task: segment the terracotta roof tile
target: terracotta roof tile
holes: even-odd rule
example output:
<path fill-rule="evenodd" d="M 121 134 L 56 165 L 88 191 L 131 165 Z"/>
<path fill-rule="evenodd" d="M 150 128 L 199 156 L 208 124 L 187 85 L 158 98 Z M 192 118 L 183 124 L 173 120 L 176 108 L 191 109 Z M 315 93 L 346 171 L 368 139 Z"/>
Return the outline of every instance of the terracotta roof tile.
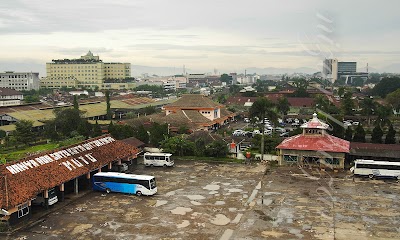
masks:
<path fill-rule="evenodd" d="M 0 180 L 0 208 L 9 209 L 27 201 L 33 198 L 40 192 L 61 184 L 94 170 L 116 160 L 135 157 L 139 150 L 121 141 L 116 140 L 108 135 L 104 135 L 78 144 L 33 156 L 6 164 L 0 165 L 0 176 L 2 176 Z"/>

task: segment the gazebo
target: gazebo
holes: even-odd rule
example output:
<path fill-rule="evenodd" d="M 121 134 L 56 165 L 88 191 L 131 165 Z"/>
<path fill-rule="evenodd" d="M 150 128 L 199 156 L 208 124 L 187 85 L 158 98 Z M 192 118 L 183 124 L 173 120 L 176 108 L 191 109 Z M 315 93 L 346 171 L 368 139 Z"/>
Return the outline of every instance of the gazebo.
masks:
<path fill-rule="evenodd" d="M 350 152 L 350 142 L 328 134 L 326 131 L 330 126 L 319 119 L 318 118 L 315 112 L 312 119 L 300 126 L 302 127 L 304 133 L 290 137 L 281 142 L 277 147 L 279 150 L 279 165 L 298 165 L 304 167 L 308 166 L 310 167 L 314 166 L 324 168 L 343 169 L 344 167 L 345 154 Z"/>

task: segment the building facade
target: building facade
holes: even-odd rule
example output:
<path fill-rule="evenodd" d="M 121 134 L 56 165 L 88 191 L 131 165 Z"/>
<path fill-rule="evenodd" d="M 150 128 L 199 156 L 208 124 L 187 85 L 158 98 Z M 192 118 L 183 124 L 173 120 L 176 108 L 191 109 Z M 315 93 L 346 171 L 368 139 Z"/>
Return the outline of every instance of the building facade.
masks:
<path fill-rule="evenodd" d="M 333 84 L 338 78 L 338 74 L 337 76 L 338 70 L 338 60 L 336 59 L 325 59 L 323 62 L 323 66 L 322 73 L 324 78 L 330 80 Z"/>
<path fill-rule="evenodd" d="M 0 88 L 9 88 L 14 89 L 19 91 L 24 90 L 28 91 L 31 90 L 38 90 L 39 88 L 39 73 L 29 72 L 19 72 L 7 71 L 3 73 L 0 73 Z"/>
<path fill-rule="evenodd" d="M 79 59 L 68 59 L 52 60 L 52 62 L 46 64 L 46 70 L 47 76 L 41 80 L 41 84 L 40 87 L 45 88 L 77 87 L 105 89 L 109 89 L 114 86 L 120 89 L 120 84 L 125 86 L 121 89 L 128 88 L 129 82 L 124 80 L 131 78 L 131 63 L 106 63 L 100 60 L 99 56 L 94 56 L 90 51 Z"/>

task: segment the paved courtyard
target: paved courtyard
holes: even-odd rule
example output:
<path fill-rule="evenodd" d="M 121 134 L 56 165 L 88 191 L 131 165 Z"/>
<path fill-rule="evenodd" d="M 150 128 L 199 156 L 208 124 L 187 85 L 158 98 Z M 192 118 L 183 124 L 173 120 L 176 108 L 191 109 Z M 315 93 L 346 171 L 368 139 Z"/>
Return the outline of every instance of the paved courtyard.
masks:
<path fill-rule="evenodd" d="M 394 180 L 385 180 L 353 179 L 344 173 L 327 172 L 322 175 L 314 170 L 301 170 L 295 167 L 272 168 L 265 172 L 266 166 L 259 165 L 195 163 L 188 161 L 178 161 L 174 168 L 145 168 L 140 164 L 134 173 L 140 174 L 150 174 L 156 176 L 158 188 L 158 194 L 154 196 L 136 196 L 113 193 L 91 192 L 73 203 L 46 216 L 43 221 L 29 228 L 19 231 L 8 239 L 220 239 L 224 240 L 229 239 L 399 239 L 400 208 L 398 201 L 400 194 L 400 185 Z"/>

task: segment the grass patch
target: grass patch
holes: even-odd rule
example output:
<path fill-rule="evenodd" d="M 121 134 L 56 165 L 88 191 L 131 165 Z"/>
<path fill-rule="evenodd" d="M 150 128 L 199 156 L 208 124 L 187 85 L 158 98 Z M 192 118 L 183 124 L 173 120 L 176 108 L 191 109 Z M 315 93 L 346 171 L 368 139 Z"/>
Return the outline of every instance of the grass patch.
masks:
<path fill-rule="evenodd" d="M 0 161 L 1 163 L 15 161 L 23 158 L 27 156 L 32 155 L 51 150 L 58 148 L 75 144 L 80 142 L 84 140 L 84 138 L 82 137 L 77 137 L 73 138 L 67 139 L 66 140 L 59 142 L 37 145 L 29 147 L 7 153 L 1 153 L 0 156 Z"/>

